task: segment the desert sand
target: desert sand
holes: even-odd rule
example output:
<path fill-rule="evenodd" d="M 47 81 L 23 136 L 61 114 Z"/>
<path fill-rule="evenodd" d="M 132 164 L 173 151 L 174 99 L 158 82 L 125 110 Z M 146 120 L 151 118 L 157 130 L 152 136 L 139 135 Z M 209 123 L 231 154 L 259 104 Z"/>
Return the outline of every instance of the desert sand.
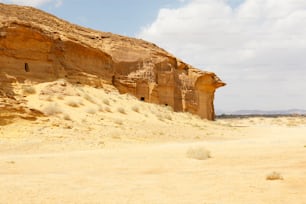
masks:
<path fill-rule="evenodd" d="M 43 112 L 47 115 L 34 120 L 15 119 L 0 127 L 0 203 L 171 203 L 235 204 L 244 203 L 287 203 L 306 203 L 306 117 L 253 118 L 219 119 L 213 122 L 201 119 L 188 113 L 175 113 L 171 108 L 142 102 L 129 95 L 121 95 L 113 88 L 98 89 L 87 86 L 72 85 L 60 80 L 55 82 L 36 84 L 26 87 L 20 87 L 19 91 L 24 93 L 27 106 Z"/>

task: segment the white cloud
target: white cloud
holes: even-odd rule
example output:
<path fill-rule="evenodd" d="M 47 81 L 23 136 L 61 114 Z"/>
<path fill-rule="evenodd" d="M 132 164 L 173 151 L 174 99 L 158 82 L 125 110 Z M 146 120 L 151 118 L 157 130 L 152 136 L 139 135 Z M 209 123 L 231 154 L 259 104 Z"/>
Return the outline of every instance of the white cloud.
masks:
<path fill-rule="evenodd" d="M 55 2 L 55 6 L 56 8 L 61 6 L 63 3 L 63 1 L 62 0 L 58 0 Z"/>
<path fill-rule="evenodd" d="M 217 109 L 225 109 L 229 110 L 250 108 L 271 109 L 300 108 L 306 109 L 306 57 L 306 0 L 246 0 L 237 7 L 231 7 L 228 0 L 192 0 L 181 8 L 175 9 L 161 9 L 156 20 L 152 24 L 145 28 L 139 33 L 138 37 L 154 42 L 196 67 L 216 72 L 223 80 L 227 82 L 228 86 L 218 90 L 216 101 Z"/>
<path fill-rule="evenodd" d="M 23 5 L 37 7 L 50 3 L 53 3 L 55 7 L 57 7 L 61 6 L 62 2 L 62 0 L 0 0 L 0 2 L 16 4 L 21 5 Z"/>

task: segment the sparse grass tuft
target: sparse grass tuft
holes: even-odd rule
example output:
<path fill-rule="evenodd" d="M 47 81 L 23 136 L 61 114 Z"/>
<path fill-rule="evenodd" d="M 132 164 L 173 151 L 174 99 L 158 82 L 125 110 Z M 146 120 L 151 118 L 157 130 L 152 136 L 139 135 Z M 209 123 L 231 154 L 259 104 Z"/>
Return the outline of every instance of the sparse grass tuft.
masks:
<path fill-rule="evenodd" d="M 110 113 L 113 111 L 109 108 L 111 107 L 106 107 L 103 109 L 107 112 L 111 112 Z"/>
<path fill-rule="evenodd" d="M 103 99 L 103 101 L 102 102 L 106 105 L 110 105 L 110 103 L 108 99 Z"/>
<path fill-rule="evenodd" d="M 90 95 L 86 94 L 84 95 L 84 99 L 85 99 L 90 102 L 94 104 L 96 104 L 96 102 Z"/>
<path fill-rule="evenodd" d="M 283 180 L 283 178 L 279 172 L 275 172 L 275 171 L 271 173 L 266 176 L 266 180 Z"/>
<path fill-rule="evenodd" d="M 174 111 L 172 106 L 165 106 L 166 108 L 166 110 L 173 112 Z"/>
<path fill-rule="evenodd" d="M 53 100 L 52 96 L 48 96 L 46 99 L 46 101 L 50 102 L 54 101 Z"/>
<path fill-rule="evenodd" d="M 198 147 L 193 147 L 188 149 L 186 154 L 187 156 L 188 157 L 194 159 L 201 160 L 205 160 L 211 158 L 211 153 L 205 148 L 200 146 Z"/>
<path fill-rule="evenodd" d="M 131 109 L 135 112 L 139 113 L 139 107 L 137 106 L 133 106 Z"/>
<path fill-rule="evenodd" d="M 67 120 L 71 121 L 72 120 L 69 114 L 65 113 L 63 116 L 64 121 L 65 120 Z"/>
<path fill-rule="evenodd" d="M 72 100 L 67 101 L 66 104 L 70 106 L 76 108 L 77 106 L 78 108 L 80 104 L 78 104 L 80 103 L 76 101 L 71 99 Z"/>
<path fill-rule="evenodd" d="M 95 109 L 91 107 L 87 109 L 86 108 L 86 112 L 90 114 L 95 114 L 96 113 L 96 109 Z"/>
<path fill-rule="evenodd" d="M 103 106 L 99 105 L 98 106 L 98 111 L 100 112 L 104 112 L 104 110 Z"/>
<path fill-rule="evenodd" d="M 57 114 L 62 112 L 58 105 L 59 104 L 53 103 L 48 104 L 43 110 L 43 113 L 49 116 Z"/>
<path fill-rule="evenodd" d="M 158 120 L 163 121 L 164 121 L 164 117 L 161 115 L 163 114 L 157 113 L 156 116 Z"/>
<path fill-rule="evenodd" d="M 172 116 L 169 114 L 165 115 L 165 117 L 164 115 L 165 119 L 170 120 L 172 120 Z"/>
<path fill-rule="evenodd" d="M 117 108 L 118 112 L 119 112 L 123 114 L 126 114 L 125 109 L 121 107 L 119 107 Z"/>
<path fill-rule="evenodd" d="M 118 125 L 122 125 L 123 123 L 123 121 L 119 119 L 117 119 L 113 122 Z"/>
<path fill-rule="evenodd" d="M 62 100 L 64 99 L 64 96 L 63 95 L 59 95 L 58 94 L 57 99 Z"/>
<path fill-rule="evenodd" d="M 112 138 L 118 140 L 122 139 L 121 138 L 119 135 L 113 135 Z"/>
<path fill-rule="evenodd" d="M 22 91 L 24 95 L 29 95 L 37 93 L 36 92 L 35 88 L 31 86 L 27 85 L 23 85 L 25 86 L 22 86 Z"/>

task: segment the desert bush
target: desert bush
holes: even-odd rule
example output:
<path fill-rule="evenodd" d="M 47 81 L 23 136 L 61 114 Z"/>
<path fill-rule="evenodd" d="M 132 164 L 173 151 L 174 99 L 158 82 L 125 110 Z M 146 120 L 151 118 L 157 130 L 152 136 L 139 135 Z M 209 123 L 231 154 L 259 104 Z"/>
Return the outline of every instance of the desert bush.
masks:
<path fill-rule="evenodd" d="M 72 120 L 69 114 L 66 113 L 63 115 L 63 119 L 66 120 Z"/>
<path fill-rule="evenodd" d="M 173 112 L 174 111 L 172 106 L 168 106 L 170 105 L 164 107 L 166 107 L 166 110 Z"/>
<path fill-rule="evenodd" d="M 63 95 L 59 95 L 58 94 L 57 99 L 62 100 L 64 99 L 64 96 Z"/>
<path fill-rule="evenodd" d="M 85 99 L 90 102 L 94 104 L 96 104 L 96 102 L 90 95 L 86 94 L 84 95 L 84 99 Z"/>
<path fill-rule="evenodd" d="M 162 114 L 158 113 L 157 112 L 156 116 L 158 120 L 163 121 L 164 121 L 164 118 Z"/>
<path fill-rule="evenodd" d="M 51 116 L 49 115 L 54 115 L 62 112 L 60 108 L 57 103 L 51 103 L 49 104 L 43 108 L 42 112 L 45 114 Z"/>
<path fill-rule="evenodd" d="M 113 111 L 109 108 L 111 107 L 106 107 L 103 109 L 107 112 L 111 112 Z"/>
<path fill-rule="evenodd" d="M 120 140 L 122 138 L 120 136 L 114 135 L 112 137 L 113 139 Z"/>
<path fill-rule="evenodd" d="M 110 103 L 108 99 L 103 99 L 103 101 L 102 102 L 106 105 L 110 105 Z"/>
<path fill-rule="evenodd" d="M 76 107 L 74 108 L 79 107 L 79 105 L 80 105 L 78 101 L 72 100 L 70 100 L 66 102 L 66 104 L 72 107 Z"/>
<path fill-rule="evenodd" d="M 211 158 L 211 153 L 205 148 L 200 146 L 198 147 L 192 147 L 188 149 L 186 153 L 187 157 L 194 159 L 201 160 L 205 160 Z"/>
<path fill-rule="evenodd" d="M 88 109 L 87 107 L 86 112 L 90 114 L 95 114 L 96 113 L 96 109 L 95 109 L 91 107 L 89 108 Z"/>
<path fill-rule="evenodd" d="M 34 87 L 28 85 L 24 85 L 23 87 L 22 85 L 22 91 L 24 95 L 26 95 L 35 94 L 36 92 L 36 91 Z"/>
<path fill-rule="evenodd" d="M 99 105 L 98 106 L 98 111 L 100 112 L 104 112 L 104 110 L 103 106 Z"/>
<path fill-rule="evenodd" d="M 50 102 L 54 101 L 53 100 L 53 98 L 51 96 L 47 96 L 43 99 Z"/>
<path fill-rule="evenodd" d="M 126 114 L 125 109 L 121 107 L 119 107 L 117 108 L 118 112 L 119 112 L 123 114 Z"/>
<path fill-rule="evenodd" d="M 123 121 L 119 119 L 117 119 L 113 122 L 118 125 L 122 125 L 123 123 Z"/>
<path fill-rule="evenodd" d="M 279 172 L 275 172 L 275 171 L 271 173 L 266 176 L 266 180 L 283 180 L 283 178 Z"/>
<path fill-rule="evenodd" d="M 169 114 L 167 114 L 163 117 L 168 120 L 172 120 L 172 116 Z"/>
<path fill-rule="evenodd" d="M 139 112 L 139 107 L 137 106 L 132 106 L 132 108 L 131 109 L 135 112 Z"/>

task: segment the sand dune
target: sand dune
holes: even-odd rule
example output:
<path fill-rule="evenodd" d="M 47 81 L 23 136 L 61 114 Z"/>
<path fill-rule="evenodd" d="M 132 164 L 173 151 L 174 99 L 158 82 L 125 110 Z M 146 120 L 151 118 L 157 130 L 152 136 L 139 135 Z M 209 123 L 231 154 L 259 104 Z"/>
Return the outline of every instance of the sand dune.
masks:
<path fill-rule="evenodd" d="M 190 114 L 176 113 L 167 107 L 144 103 L 128 95 L 121 95 L 110 88 L 105 90 L 67 84 L 62 88 L 63 81 L 44 83 L 32 86 L 33 90 L 29 92 L 25 98 L 29 107 L 41 111 L 50 116 L 39 118 L 35 121 L 16 119 L 13 123 L 0 127 L 1 146 L 0 151 L 0 203 L 205 203 L 209 204 L 248 203 L 305 203 L 306 199 L 306 118 L 300 117 L 221 119 L 214 122 L 203 120 Z M 274 171 L 280 176 L 274 180 L 268 178 Z"/>

